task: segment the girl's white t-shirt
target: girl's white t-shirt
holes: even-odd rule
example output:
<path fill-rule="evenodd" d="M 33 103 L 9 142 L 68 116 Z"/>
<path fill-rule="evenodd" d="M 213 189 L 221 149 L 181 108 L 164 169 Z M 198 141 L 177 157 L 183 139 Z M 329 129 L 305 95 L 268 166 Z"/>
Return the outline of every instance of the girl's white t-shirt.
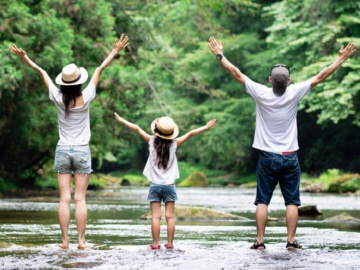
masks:
<path fill-rule="evenodd" d="M 157 184 L 163 185 L 167 185 L 174 184 L 175 180 L 179 178 L 179 171 L 177 159 L 176 154 L 177 144 L 174 139 L 170 147 L 170 152 L 168 164 L 167 169 L 159 168 L 157 164 L 156 153 L 154 146 L 154 142 L 155 136 L 152 136 L 149 142 L 149 156 L 143 172 L 144 175 L 148 178 L 150 182 Z"/>
<path fill-rule="evenodd" d="M 65 117 L 65 106 L 62 99 L 63 95 L 60 90 L 53 83 L 49 87 L 49 98 L 55 103 L 57 110 L 58 114 L 59 140 L 57 145 L 86 145 L 89 143 L 91 135 L 90 128 L 89 103 L 95 98 L 96 94 L 96 86 L 91 81 L 86 88 L 82 92 L 84 103 L 82 106 L 76 107 L 70 109 L 70 113 Z"/>
<path fill-rule="evenodd" d="M 297 121 L 297 116 L 298 104 L 305 94 L 309 93 L 311 88 L 311 84 L 310 80 L 288 86 L 285 92 L 282 96 L 275 95 L 272 88 L 252 81 L 251 79 L 247 78 L 245 84 L 246 91 L 253 97 L 256 103 L 256 126 L 253 147 L 260 150 L 272 152 L 280 152 L 297 151 L 299 148 L 298 144 Z"/>

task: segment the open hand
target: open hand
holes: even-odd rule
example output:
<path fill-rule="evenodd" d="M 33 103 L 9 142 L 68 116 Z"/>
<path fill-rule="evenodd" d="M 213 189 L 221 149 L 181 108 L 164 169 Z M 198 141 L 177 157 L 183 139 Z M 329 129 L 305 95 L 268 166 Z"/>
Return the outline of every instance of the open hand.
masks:
<path fill-rule="evenodd" d="M 210 37 L 209 40 L 208 46 L 213 54 L 215 55 L 219 54 L 223 54 L 223 47 L 222 42 L 218 43 L 214 37 Z"/>
<path fill-rule="evenodd" d="M 122 50 L 127 46 L 128 46 L 129 42 L 128 44 L 129 39 L 128 36 L 124 36 L 124 34 L 121 34 L 120 39 L 115 39 L 113 47 L 113 49 L 117 51 L 118 52 Z"/>
<path fill-rule="evenodd" d="M 26 53 L 23 49 L 19 48 L 14 44 L 13 44 L 9 46 L 10 51 L 14 54 L 20 57 L 24 57 L 26 54 Z"/>
<path fill-rule="evenodd" d="M 341 47 L 339 51 L 339 57 L 341 57 L 345 59 L 349 58 L 356 50 L 356 47 L 354 43 L 351 42 L 344 48 L 343 44 Z"/>
<path fill-rule="evenodd" d="M 216 119 L 214 119 L 216 118 L 212 119 L 206 124 L 207 128 L 208 129 L 209 129 L 215 125 L 216 123 Z"/>
<path fill-rule="evenodd" d="M 123 118 L 119 116 L 115 111 L 114 114 L 115 118 L 118 122 L 123 123 Z"/>

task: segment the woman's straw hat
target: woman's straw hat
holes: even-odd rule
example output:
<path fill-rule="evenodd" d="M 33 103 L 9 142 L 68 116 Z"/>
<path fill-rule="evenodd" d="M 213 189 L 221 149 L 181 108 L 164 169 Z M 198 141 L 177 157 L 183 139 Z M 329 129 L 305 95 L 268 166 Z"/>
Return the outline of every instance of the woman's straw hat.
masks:
<path fill-rule="evenodd" d="M 179 129 L 175 122 L 174 122 L 172 118 L 168 117 L 162 117 L 160 118 L 156 118 L 151 124 L 151 129 L 153 133 L 153 134 L 164 139 L 168 139 L 169 140 L 173 139 L 177 137 L 179 133 Z"/>
<path fill-rule="evenodd" d="M 68 85 L 66 86 L 83 84 L 88 78 L 88 72 L 83 67 L 79 67 L 72 63 L 71 64 L 64 66 L 61 73 L 56 77 L 56 83 L 60 85 Z"/>

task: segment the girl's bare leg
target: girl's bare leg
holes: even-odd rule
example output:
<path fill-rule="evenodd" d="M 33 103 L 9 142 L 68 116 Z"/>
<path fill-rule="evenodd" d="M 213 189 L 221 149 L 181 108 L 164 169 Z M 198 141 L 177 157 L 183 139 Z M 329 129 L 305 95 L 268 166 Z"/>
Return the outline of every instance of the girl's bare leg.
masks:
<path fill-rule="evenodd" d="M 175 231 L 175 225 L 174 210 L 175 202 L 168 202 L 166 203 L 165 204 L 165 214 L 167 225 L 167 245 L 165 245 L 169 248 L 173 248 L 173 242 Z"/>
<path fill-rule="evenodd" d="M 160 231 L 161 210 L 161 202 L 150 202 L 150 204 L 152 215 L 151 227 L 152 233 L 153 242 L 153 246 L 157 246 L 159 245 Z"/>

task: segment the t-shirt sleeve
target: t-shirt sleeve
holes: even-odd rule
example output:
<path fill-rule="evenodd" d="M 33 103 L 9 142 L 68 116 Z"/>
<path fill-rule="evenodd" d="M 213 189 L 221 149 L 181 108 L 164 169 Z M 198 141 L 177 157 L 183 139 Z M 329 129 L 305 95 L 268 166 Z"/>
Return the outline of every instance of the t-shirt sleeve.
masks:
<path fill-rule="evenodd" d="M 82 92 L 84 100 L 84 103 L 87 103 L 94 99 L 96 95 L 96 87 L 94 83 L 90 82 L 88 85 Z"/>
<path fill-rule="evenodd" d="M 311 81 L 309 78 L 309 80 L 295 84 L 293 86 L 294 95 L 296 95 L 298 100 L 301 100 L 304 96 L 310 92 L 311 88 Z"/>
<path fill-rule="evenodd" d="M 62 103 L 62 94 L 59 89 L 60 88 L 58 88 L 52 83 L 51 85 L 50 83 L 49 90 L 49 99 L 53 101 L 55 103 Z"/>
<path fill-rule="evenodd" d="M 248 78 L 247 78 L 245 82 L 245 86 L 246 92 L 252 96 L 254 98 L 258 97 L 259 96 L 264 92 L 262 91 L 265 91 L 269 88 L 264 85 L 257 83 Z"/>

